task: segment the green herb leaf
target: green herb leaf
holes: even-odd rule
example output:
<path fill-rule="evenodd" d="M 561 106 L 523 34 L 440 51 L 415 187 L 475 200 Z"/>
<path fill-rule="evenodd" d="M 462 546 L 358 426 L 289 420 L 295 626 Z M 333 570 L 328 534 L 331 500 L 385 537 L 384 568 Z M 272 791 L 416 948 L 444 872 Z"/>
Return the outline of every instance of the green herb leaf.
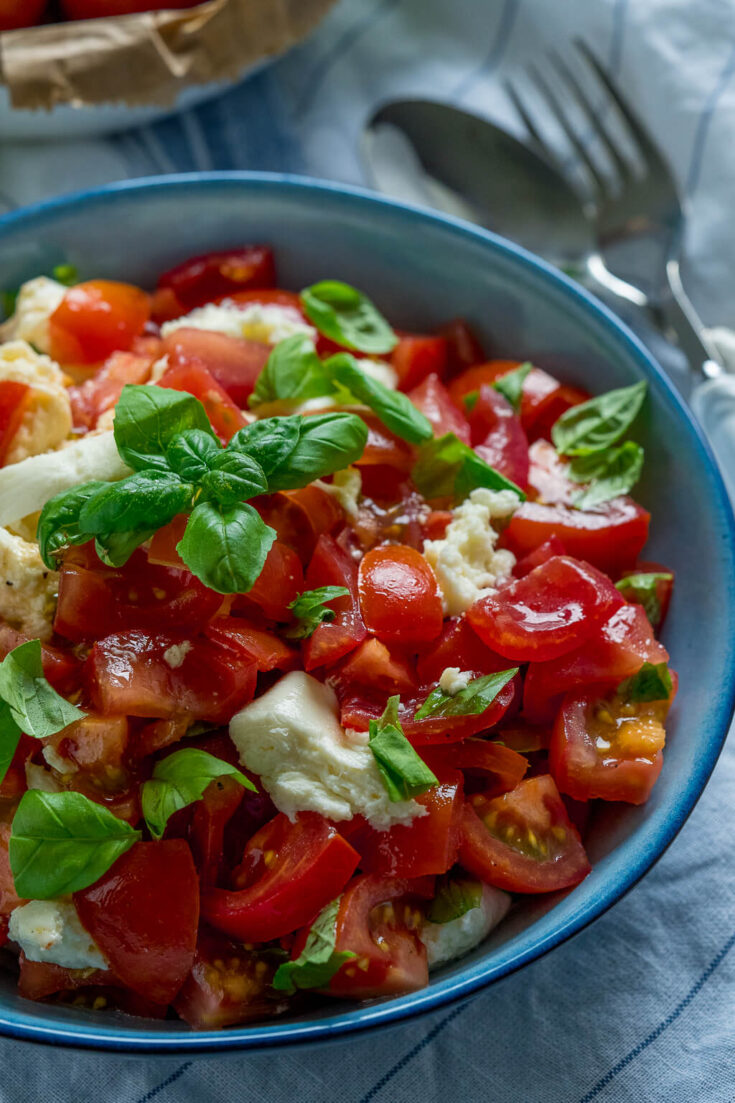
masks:
<path fill-rule="evenodd" d="M 382 716 L 379 721 L 371 720 L 369 726 L 369 744 L 390 800 L 394 802 L 408 800 L 419 795 L 438 784 L 438 780 L 414 749 L 403 732 L 398 719 L 398 695 L 390 698 Z"/>
<path fill-rule="evenodd" d="M 135 550 L 149 539 L 157 529 L 157 527 L 138 529 L 127 532 L 98 534 L 95 539 L 95 550 L 99 558 L 108 566 L 116 568 L 124 565 L 129 559 Z"/>
<path fill-rule="evenodd" d="M 642 605 L 650 622 L 654 629 L 660 627 L 662 611 L 661 604 L 658 595 L 658 583 L 673 581 L 673 574 L 668 572 L 636 572 L 621 579 L 615 584 L 626 600 Z"/>
<path fill-rule="evenodd" d="M 229 449 L 214 458 L 211 470 L 203 477 L 201 484 L 203 498 L 216 500 L 221 505 L 227 507 L 268 492 L 268 482 L 261 466 L 253 457 L 245 453 Z"/>
<path fill-rule="evenodd" d="M 283 634 L 292 639 L 304 639 L 309 638 L 320 624 L 334 619 L 335 613 L 324 604 L 337 598 L 349 595 L 349 590 L 342 586 L 325 586 L 317 589 L 301 593 L 288 607 L 292 612 L 298 623 L 285 629 Z"/>
<path fill-rule="evenodd" d="M 575 457 L 567 468 L 567 473 L 574 482 L 590 483 L 589 487 L 573 495 L 573 505 L 579 509 L 591 509 L 604 502 L 629 492 L 638 481 L 642 471 L 644 459 L 644 449 L 636 442 L 628 441 L 621 445 L 612 447 L 603 451 Z"/>
<path fill-rule="evenodd" d="M 186 482 L 198 484 L 208 472 L 216 458 L 222 453 L 222 447 L 217 439 L 200 429 L 187 429 L 172 439 L 167 448 L 166 455 L 167 465 Z"/>
<path fill-rule="evenodd" d="M 252 423 L 239 430 L 233 437 L 227 447 L 227 452 L 238 452 L 252 456 L 257 460 L 268 479 L 285 465 L 289 457 L 299 443 L 303 418 L 299 416 L 268 417 Z"/>
<path fill-rule="evenodd" d="M 578 456 L 603 451 L 619 440 L 630 427 L 640 410 L 646 395 L 647 385 L 645 380 L 633 385 L 613 390 L 567 410 L 556 422 L 552 428 L 553 443 L 561 455 Z"/>
<path fill-rule="evenodd" d="M 471 414 L 475 407 L 479 398 L 479 390 L 474 390 L 463 396 L 463 403 L 468 414 Z"/>
<path fill-rule="evenodd" d="M 82 508 L 91 497 L 110 484 L 99 481 L 92 481 L 55 495 L 44 505 L 38 522 L 36 535 L 39 545 L 39 550 L 44 563 L 51 570 L 57 569 L 58 565 L 55 556 L 69 546 L 87 543 L 92 538 L 89 533 L 80 531 L 79 518 Z"/>
<path fill-rule="evenodd" d="M 521 400 L 524 383 L 533 366 L 530 362 L 525 362 L 517 368 L 496 379 L 492 384 L 495 389 L 504 396 L 517 413 L 520 409 Z"/>
<path fill-rule="evenodd" d="M 79 525 L 81 531 L 95 535 L 111 533 L 127 533 L 144 528 L 154 530 L 165 525 L 177 514 L 186 512 L 192 508 L 195 491 L 193 484 L 183 482 L 174 472 L 155 469 L 140 471 L 117 482 L 108 484 L 87 499 L 80 510 Z"/>
<path fill-rule="evenodd" d="M 62 730 L 71 724 L 83 718 L 86 714 L 68 702 L 55 691 L 47 681 L 43 673 L 41 642 L 35 639 L 22 644 L 13 649 L 0 664 L 0 697 L 8 704 L 12 718 L 22 731 L 37 738 L 45 738 Z"/>
<path fill-rule="evenodd" d="M 433 438 L 433 430 L 430 422 L 414 405 L 408 396 L 398 391 L 393 390 L 364 372 L 354 357 L 347 353 L 338 353 L 324 363 L 325 370 L 343 387 L 347 389 L 356 399 L 371 408 L 385 426 L 397 436 L 416 445 Z"/>
<path fill-rule="evenodd" d="M 0 783 L 4 779 L 11 764 L 22 733 L 21 729 L 14 719 L 10 704 L 0 699 Z"/>
<path fill-rule="evenodd" d="M 141 791 L 141 805 L 144 817 L 152 836 L 156 839 L 161 839 L 170 816 L 179 810 L 201 799 L 211 782 L 220 777 L 232 777 L 245 788 L 254 791 L 255 787 L 245 775 L 232 765 L 202 750 L 194 748 L 184 748 L 157 762 L 154 768 L 152 778 L 144 782 Z"/>
<path fill-rule="evenodd" d="M 460 441 L 452 432 L 422 444 L 417 462 L 412 471 L 412 478 L 419 491 L 426 499 L 451 498 L 460 503 L 474 488 L 485 487 L 494 490 L 511 490 L 525 501 L 525 495 L 517 486 L 486 463 L 467 445 Z"/>
<path fill-rule="evenodd" d="M 186 430 L 198 429 L 207 434 L 214 435 L 204 407 L 200 401 L 187 393 L 156 386 L 126 384 L 115 408 L 114 433 L 119 455 L 134 471 L 155 468 L 169 470 L 166 453 L 173 440 Z"/>
<path fill-rule="evenodd" d="M 340 281 L 326 280 L 313 285 L 301 292 L 301 302 L 306 315 L 321 333 L 345 348 L 372 354 L 383 354 L 391 351 L 399 341 L 393 330 L 369 299 L 354 287 Z"/>
<path fill-rule="evenodd" d="M 333 901 L 325 907 L 314 922 L 310 930 L 303 950 L 297 959 L 282 963 L 277 970 L 272 981 L 272 988 L 292 995 L 297 989 L 325 988 L 343 964 L 356 956 L 352 951 L 335 951 L 336 933 L 336 924 L 341 897 Z"/>
<path fill-rule="evenodd" d="M 63 263 L 55 266 L 52 270 L 52 276 L 57 282 L 69 287 L 73 286 L 80 281 L 78 271 L 75 265 L 68 263 Z"/>
<path fill-rule="evenodd" d="M 637 673 L 620 684 L 618 692 L 622 698 L 630 702 L 642 702 L 662 700 L 668 700 L 672 689 L 672 679 L 666 663 L 653 664 L 645 662 Z"/>
<path fill-rule="evenodd" d="M 368 430 L 364 421 L 353 413 L 335 412 L 307 417 L 295 415 L 294 420 L 299 423 L 299 437 L 296 445 L 279 466 L 267 472 L 270 491 L 300 488 L 317 479 L 348 467 L 361 457 L 367 442 Z M 265 419 L 275 421 L 290 419 Z"/>
<path fill-rule="evenodd" d="M 457 878 L 446 875 L 438 881 L 436 894 L 430 906 L 427 917 L 431 922 L 441 924 L 450 922 L 461 917 L 469 911 L 480 906 L 482 899 L 482 884 L 477 881 L 462 877 Z"/>
<path fill-rule="evenodd" d="M 24 899 L 48 899 L 78 891 L 94 883 L 141 837 L 141 833 L 103 807 L 77 792 L 46 793 L 39 790 L 28 790 L 22 797 L 13 819 L 9 847 L 10 864 L 17 894 Z"/>
<path fill-rule="evenodd" d="M 311 339 L 305 334 L 296 334 L 278 343 L 274 348 L 256 382 L 255 388 L 249 399 L 249 406 L 253 408 L 265 403 L 280 401 L 302 402 L 306 400 L 331 394 L 334 388 Z"/>
<path fill-rule="evenodd" d="M 189 569 L 208 587 L 220 593 L 245 593 L 250 590 L 259 576 L 276 535 L 275 530 L 264 523 L 255 509 L 247 504 L 237 504 L 225 508 L 211 502 L 200 502 L 194 508 L 177 549 Z"/>
<path fill-rule="evenodd" d="M 415 719 L 419 720 L 429 717 L 447 717 L 467 715 L 478 715 L 486 711 L 493 703 L 500 692 L 517 673 L 519 668 L 515 667 L 504 671 L 483 676 L 474 680 L 454 695 L 447 694 L 438 686 L 430 693 L 423 704 L 415 713 Z"/>

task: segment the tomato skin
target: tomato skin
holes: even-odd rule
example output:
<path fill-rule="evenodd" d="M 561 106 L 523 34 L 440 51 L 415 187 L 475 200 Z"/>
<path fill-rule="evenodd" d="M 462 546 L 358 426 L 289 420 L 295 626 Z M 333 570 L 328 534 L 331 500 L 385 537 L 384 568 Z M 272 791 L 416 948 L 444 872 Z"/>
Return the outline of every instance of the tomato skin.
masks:
<path fill-rule="evenodd" d="M 254 585 L 246 595 L 238 596 L 232 606 L 235 611 L 249 611 L 254 607 L 269 620 L 285 623 L 293 618 L 289 605 L 306 589 L 302 565 L 297 553 L 289 546 L 276 540 L 271 547 L 260 575 Z"/>
<path fill-rule="evenodd" d="M 470 444 L 470 426 L 464 414 L 456 407 L 451 399 L 448 391 L 436 373 L 431 373 L 420 384 L 409 391 L 408 396 L 412 402 L 429 421 L 437 437 L 452 432 L 466 444 Z"/>
<path fill-rule="evenodd" d="M 665 622 L 673 593 L 675 578 L 675 572 L 670 568 L 657 562 L 649 561 L 638 561 L 630 573 L 641 574 L 653 573 L 658 574 L 670 574 L 670 579 L 656 579 L 654 590 L 655 600 L 658 604 L 657 616 L 648 609 L 646 611 L 655 633 L 660 633 Z M 635 594 L 626 588 L 624 594 L 630 602 L 635 602 Z"/>
<path fill-rule="evenodd" d="M 129 740 L 128 721 L 126 716 L 105 716 L 88 711 L 83 718 L 43 741 L 45 746 L 51 746 L 64 758 L 82 770 L 93 774 L 99 773 L 111 783 L 117 774 L 121 774 Z"/>
<path fill-rule="evenodd" d="M 603 504 L 595 512 L 572 509 L 560 504 L 550 505 L 529 501 L 524 502 L 513 516 L 500 541 L 502 547 L 509 548 L 520 560 L 553 536 L 559 537 L 570 556 L 587 562 L 613 577 L 617 576 L 637 561 L 648 536 L 650 514 L 629 497 L 619 497 Z"/>
<path fill-rule="evenodd" d="M 28 385 L 13 381 L 1 381 L 0 386 L 0 467 L 4 464 L 16 434 L 22 423 L 31 389 Z"/>
<path fill-rule="evenodd" d="M 11 825 L 3 822 L 0 826 L 0 915 L 5 916 L 9 915 L 12 910 L 24 902 L 16 893 L 9 857 L 9 842 L 11 831 Z"/>
<path fill-rule="evenodd" d="M 568 557 L 554 557 L 533 570 L 529 574 L 494 593 L 478 600 L 467 613 L 469 623 L 487 645 L 507 658 L 516 661 L 545 661 L 557 658 L 577 647 L 597 625 L 608 619 L 614 610 L 624 604 L 622 597 L 606 576 L 588 565 Z"/>
<path fill-rule="evenodd" d="M 475 677 L 508 669 L 508 660 L 487 646 L 469 624 L 466 616 L 450 618 L 444 625 L 442 632 L 438 639 L 423 649 L 418 661 L 417 669 L 422 685 L 438 682 L 445 668 L 455 666 L 464 671 L 471 671 Z"/>
<path fill-rule="evenodd" d="M 181 839 L 157 842 L 138 842 L 128 851 L 93 885 L 73 895 L 82 922 L 99 946 L 115 974 L 123 984 L 157 1003 L 168 1004 L 173 1000 L 189 973 L 193 964 L 199 915 L 199 883 L 190 850 Z"/>
<path fill-rule="evenodd" d="M 63 364 L 91 364 L 103 362 L 116 350 L 128 350 L 142 332 L 150 316 L 149 298 L 142 290 L 129 284 L 106 280 L 94 280 L 71 287 L 58 307 L 49 318 L 50 356 Z"/>
<path fill-rule="evenodd" d="M 240 617 L 222 616 L 212 621 L 205 630 L 205 636 L 231 650 L 240 662 L 244 656 L 246 662 L 253 662 L 259 672 L 267 672 L 273 670 L 289 671 L 299 666 L 299 653 L 278 636 L 272 633 L 259 629 Z"/>
<path fill-rule="evenodd" d="M 271 350 L 268 344 L 196 328 L 180 327 L 163 339 L 163 352 L 168 355 L 170 369 L 205 368 L 216 382 L 229 396 L 239 408 L 245 408 L 258 378 L 266 363 Z"/>
<path fill-rule="evenodd" d="M 483 793 L 493 797 L 512 790 L 524 777 L 528 768 L 528 761 L 524 756 L 507 746 L 484 739 L 469 738 L 461 742 L 449 745 L 427 747 L 421 755 L 434 773 L 453 767 L 472 777 L 479 775 L 483 780 Z"/>
<path fill-rule="evenodd" d="M 479 794 L 464 806 L 459 859 L 463 868 L 488 883 L 511 892 L 535 893 L 555 891 L 578 884 L 590 871 L 591 867 L 576 828 L 572 825 L 553 779 L 547 774 L 522 780 L 512 792 L 488 800 Z M 545 848 L 538 857 L 528 855 L 517 846 L 511 846 L 489 830 L 475 808 L 481 809 L 483 817 L 494 817 L 501 820 L 499 832 L 507 820 L 516 827 L 516 835 L 528 830 Z M 555 829 L 565 834 L 557 841 Z M 555 847 L 554 840 L 564 845 Z"/>
<path fill-rule="evenodd" d="M 346 687 L 354 684 L 372 687 L 389 695 L 409 692 L 417 687 L 416 674 L 409 661 L 396 654 L 392 654 L 386 646 L 376 638 L 369 638 L 357 647 L 349 656 L 339 671 L 338 677 L 341 684 Z"/>
<path fill-rule="evenodd" d="M 552 558 L 566 555 L 566 551 L 562 542 L 557 536 L 552 535 L 549 539 L 522 559 L 518 561 L 513 569 L 513 574 L 515 578 L 519 579 L 524 577 L 537 567 L 547 562 Z"/>
<path fill-rule="evenodd" d="M 469 418 L 473 446 L 482 459 L 524 490 L 528 484 L 529 462 L 528 441 L 520 420 L 507 400 L 491 386 L 482 385 Z"/>
<path fill-rule="evenodd" d="M 115 406 L 126 384 L 141 384 L 147 382 L 155 357 L 131 351 L 115 351 L 108 358 L 94 377 L 68 389 L 71 404 L 74 426 L 78 429 L 91 429 L 95 427 L 100 416 Z"/>
<path fill-rule="evenodd" d="M 426 378 L 433 375 L 442 379 L 446 373 L 448 361 L 448 343 L 445 337 L 430 336 L 402 335 L 391 355 L 391 364 L 398 376 L 399 390 L 408 391 L 422 383 Z"/>
<path fill-rule="evenodd" d="M 403 544 L 372 549 L 365 555 L 360 564 L 358 580 L 361 614 L 366 627 L 383 641 L 403 644 L 429 641 L 439 636 L 443 623 L 443 613 L 437 581 L 431 568 L 419 552 Z"/>
<path fill-rule="evenodd" d="M 108 986 L 113 986 L 117 980 L 111 970 L 73 970 L 48 962 L 37 962 L 29 960 L 22 951 L 19 958 L 20 971 L 18 981 L 18 992 L 23 998 L 34 1000 L 43 1000 L 56 993 L 76 990 L 82 988 Z"/>
<path fill-rule="evenodd" d="M 263 942 L 281 937 L 306 924 L 342 890 L 358 864 L 359 854 L 322 816 L 312 812 L 299 813 L 294 824 L 282 813 L 260 830 L 247 844 L 242 864 L 232 875 L 236 890 L 212 888 L 203 893 L 202 916 L 211 926 L 241 941 Z M 262 858 L 267 852 L 276 855 L 270 862 Z"/>
<path fill-rule="evenodd" d="M 368 437 L 366 445 L 360 458 L 354 464 L 361 468 L 376 465 L 392 467 L 408 475 L 415 462 L 415 450 L 410 444 L 391 433 L 375 415 L 365 412 L 360 414 L 368 429 Z"/>
<path fill-rule="evenodd" d="M 320 536 L 334 532 L 343 521 L 343 511 L 333 495 L 318 487 L 310 485 L 298 490 L 277 493 L 257 500 L 254 504 L 264 521 L 276 530 L 280 542 L 295 551 L 304 565 L 308 564 L 313 556 Z"/>
<path fill-rule="evenodd" d="M 318 541 L 306 575 L 306 589 L 315 589 L 327 585 L 340 585 L 349 589 L 349 595 L 335 599 L 330 605 L 337 615 L 331 622 L 319 625 L 312 635 L 304 644 L 304 669 L 310 671 L 321 666 L 331 666 L 351 652 L 365 639 L 367 632 L 362 618 L 358 597 L 358 573 L 355 561 L 331 536 L 323 534 Z"/>
<path fill-rule="evenodd" d="M 245 425 L 246 421 L 238 407 L 205 367 L 197 363 L 169 367 L 159 381 L 159 386 L 190 393 L 202 402 L 213 428 L 223 443 L 228 442 L 237 431 Z"/>
<path fill-rule="evenodd" d="M 80 660 L 72 653 L 50 643 L 43 643 L 41 649 L 44 675 L 53 687 L 63 695 L 70 695 L 80 687 L 83 667 Z M 28 637 L 0 621 L 0 660 L 4 659 L 9 652 L 19 645 L 28 641 Z"/>
<path fill-rule="evenodd" d="M 188 839 L 202 887 L 214 885 L 218 882 L 223 864 L 223 850 L 225 829 L 237 811 L 245 795 L 245 788 L 234 778 L 225 776 L 211 782 L 205 791 L 202 799 L 194 803 Z"/>
<path fill-rule="evenodd" d="M 260 245 L 247 245 L 240 248 L 208 253 L 188 259 L 161 275 L 158 282 L 159 288 L 170 288 L 188 311 L 223 296 L 229 296 L 247 289 L 274 288 L 276 280 L 275 262 L 271 247 Z M 156 6 L 144 0 L 119 0 L 124 4 L 137 3 L 142 5 L 134 10 L 145 10 Z M 201 0 L 181 1 L 171 7 L 189 6 Z M 96 3 L 99 7 L 103 0 L 76 0 L 77 3 Z"/>
<path fill-rule="evenodd" d="M 487 358 L 485 352 L 476 335 L 466 321 L 462 319 L 454 319 L 441 328 L 440 333 L 447 342 L 447 349 L 448 371 L 450 375 L 455 375 L 470 367 L 485 362 Z"/>
<path fill-rule="evenodd" d="M 0 0 L 0 31 L 5 31 L 34 26 L 40 22 L 45 10 L 47 0 Z"/>

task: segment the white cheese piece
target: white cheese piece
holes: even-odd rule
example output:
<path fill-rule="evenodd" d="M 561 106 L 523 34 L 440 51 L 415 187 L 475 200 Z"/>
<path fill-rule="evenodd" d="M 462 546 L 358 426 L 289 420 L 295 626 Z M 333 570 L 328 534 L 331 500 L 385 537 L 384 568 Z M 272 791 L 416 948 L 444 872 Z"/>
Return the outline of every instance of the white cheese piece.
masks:
<path fill-rule="evenodd" d="M 439 680 L 439 687 L 442 691 L 450 696 L 454 696 L 467 687 L 472 679 L 472 673 L 468 671 L 461 671 L 459 667 L 447 667 L 442 673 Z"/>
<path fill-rule="evenodd" d="M 112 431 L 83 437 L 57 452 L 32 457 L 14 465 L 0 468 L 0 525 L 11 525 L 24 517 L 41 509 L 50 498 L 63 491 L 92 480 L 116 480 L 132 473 L 119 456 Z"/>
<path fill-rule="evenodd" d="M 419 932 L 419 936 L 426 946 L 429 968 L 436 968 L 468 953 L 484 939 L 502 920 L 508 912 L 511 902 L 510 895 L 497 888 L 483 884 L 481 903 L 476 907 L 471 909 L 458 918 L 443 924 L 426 923 Z"/>
<path fill-rule="evenodd" d="M 297 671 L 285 675 L 266 693 L 240 711 L 230 722 L 230 735 L 238 750 L 242 764 L 257 775 L 278 809 L 293 819 L 299 811 L 315 811 L 334 821 L 348 820 L 360 812 L 378 830 L 386 829 L 396 823 L 407 823 L 426 812 L 413 800 L 397 802 L 390 801 L 371 751 L 362 740 L 352 742 L 338 722 L 338 703 L 334 691 L 306 673 Z"/>
<path fill-rule="evenodd" d="M 364 358 L 358 361 L 359 366 L 366 375 L 387 387 L 390 389 L 396 389 L 398 382 L 398 374 L 389 363 L 378 359 Z"/>
<path fill-rule="evenodd" d="M 47 639 L 51 636 L 58 586 L 58 574 L 45 566 L 36 545 L 28 542 L 4 528 L 0 528 L 0 617 L 12 626 L 31 638 Z"/>
<path fill-rule="evenodd" d="M 462 614 L 479 598 L 494 591 L 500 581 L 509 577 L 516 560 L 510 551 L 496 548 L 498 534 L 491 521 L 509 517 L 521 503 L 519 497 L 510 490 L 494 491 L 482 487 L 472 491 L 467 500 L 453 510 L 453 517 L 442 540 L 425 542 L 423 555 L 434 570 L 442 594 L 444 613 L 453 616 Z"/>
<path fill-rule="evenodd" d="M 148 382 L 150 384 L 157 384 L 168 369 L 169 365 L 169 360 L 168 353 L 155 361 L 152 365 Z"/>
<path fill-rule="evenodd" d="M 6 465 L 14 464 L 27 458 L 57 448 L 66 438 L 73 427 L 69 395 L 64 383 L 64 376 L 58 365 L 47 356 L 39 354 L 26 341 L 14 340 L 0 346 L 0 383 L 13 382 L 27 384 L 31 389 L 27 399 L 23 418 L 13 438 L 6 457 Z"/>
<path fill-rule="evenodd" d="M 188 314 L 163 324 L 160 331 L 164 337 L 180 328 L 194 328 L 215 331 L 229 336 L 238 337 L 273 345 L 295 334 L 304 334 L 316 340 L 317 331 L 305 321 L 299 311 L 288 305 L 252 303 L 241 305 L 231 300 L 224 300 L 219 304 L 208 304 L 194 310 Z"/>
<path fill-rule="evenodd" d="M 101 951 L 82 924 L 72 901 L 62 898 L 48 900 L 33 900 L 14 909 L 9 918 L 9 938 L 19 944 L 26 957 L 32 961 L 52 963 L 69 969 L 107 969 L 107 962 Z"/>
<path fill-rule="evenodd" d="M 54 746 L 50 744 L 43 745 L 42 754 L 45 761 L 60 774 L 65 775 L 69 775 L 78 772 L 78 768 L 76 764 L 60 755 Z"/>
<path fill-rule="evenodd" d="M 193 644 L 189 641 L 182 641 L 181 643 L 172 645 L 164 651 L 163 656 L 164 660 L 171 669 L 177 669 L 182 666 L 187 654 L 192 650 Z"/>
<path fill-rule="evenodd" d="M 313 485 L 317 486 L 334 497 L 339 503 L 348 519 L 353 520 L 357 518 L 359 510 L 359 502 L 362 491 L 362 478 L 359 468 L 352 466 L 334 473 L 332 482 L 328 483 L 316 479 Z"/>
<path fill-rule="evenodd" d="M 28 281 L 22 285 L 17 297 L 14 314 L 0 326 L 0 341 L 21 340 L 28 342 L 45 353 L 49 351 L 49 319 L 61 303 L 68 288 L 60 283 L 45 276 L 41 276 Z"/>
<path fill-rule="evenodd" d="M 40 791 L 53 793 L 61 791 L 62 787 L 54 776 L 51 771 L 40 765 L 27 761 L 25 767 L 26 782 L 28 789 L 35 789 Z"/>

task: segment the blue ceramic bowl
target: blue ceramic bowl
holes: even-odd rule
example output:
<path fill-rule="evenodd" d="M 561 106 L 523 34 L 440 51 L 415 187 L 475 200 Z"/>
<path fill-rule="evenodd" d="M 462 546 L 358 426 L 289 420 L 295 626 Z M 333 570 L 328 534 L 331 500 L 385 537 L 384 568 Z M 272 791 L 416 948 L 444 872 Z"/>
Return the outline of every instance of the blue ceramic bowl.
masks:
<path fill-rule="evenodd" d="M 437 972 L 426 989 L 403 997 L 357 1005 L 334 1003 L 307 1015 L 198 1035 L 182 1024 L 36 1004 L 18 998 L 11 979 L 0 978 L 0 1032 L 38 1041 L 136 1051 L 200 1051 L 272 1046 L 327 1038 L 414 1015 L 466 995 L 547 952 L 605 911 L 648 870 L 681 828 L 701 792 L 720 752 L 731 718 L 735 680 L 735 580 L 733 515 L 712 456 L 688 410 L 636 338 L 613 316 L 575 284 L 523 250 L 485 231 L 348 188 L 279 176 L 222 173 L 130 183 L 41 205 L 0 220 L 0 287 L 12 287 L 64 260 L 75 264 L 83 277 L 102 276 L 150 284 L 158 273 L 190 255 L 253 240 L 274 244 L 283 286 L 298 288 L 325 277 L 342 278 L 367 291 L 400 328 L 426 330 L 457 315 L 469 319 L 494 355 L 530 360 L 595 393 L 646 378 L 651 395 L 640 431 L 648 459 L 638 497 L 654 512 L 647 557 L 674 567 L 678 582 L 664 637 L 681 680 L 662 773 L 649 802 L 641 808 L 611 808 L 596 823 L 589 845 L 594 871 L 569 894 L 527 901 L 488 941 L 469 956 Z"/>

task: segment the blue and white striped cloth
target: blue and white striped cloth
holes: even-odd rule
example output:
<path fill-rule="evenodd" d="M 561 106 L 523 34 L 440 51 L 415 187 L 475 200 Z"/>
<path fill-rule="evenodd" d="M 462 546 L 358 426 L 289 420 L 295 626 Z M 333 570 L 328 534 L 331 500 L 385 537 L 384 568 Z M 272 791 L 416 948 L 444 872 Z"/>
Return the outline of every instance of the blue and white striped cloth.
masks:
<path fill-rule="evenodd" d="M 425 1103 L 454 1098 L 502 1103 L 733 1103 L 735 1096 L 735 865 L 732 841 L 732 811 L 735 806 L 735 746 L 729 746 L 689 823 L 656 868 L 614 909 L 573 941 L 474 998 L 419 1020 L 314 1050 L 189 1059 L 133 1058 L 49 1050 L 0 1040 L 0 1099 L 119 1103 L 240 1100 L 312 1103 Z M 365 182 L 356 139 L 374 104 L 393 95 L 418 94 L 443 97 L 508 123 L 512 116 L 501 82 L 551 45 L 564 50 L 574 35 L 583 34 L 596 46 L 666 150 L 691 206 L 686 245 L 686 278 L 693 298 L 708 323 L 735 326 L 735 4 L 728 0 L 430 0 L 343 0 L 311 39 L 272 67 L 214 102 L 143 130 L 104 140 L 0 150 L 0 200 L 9 206 L 110 180 L 169 171 L 252 168 L 304 173 L 356 183 Z"/>

